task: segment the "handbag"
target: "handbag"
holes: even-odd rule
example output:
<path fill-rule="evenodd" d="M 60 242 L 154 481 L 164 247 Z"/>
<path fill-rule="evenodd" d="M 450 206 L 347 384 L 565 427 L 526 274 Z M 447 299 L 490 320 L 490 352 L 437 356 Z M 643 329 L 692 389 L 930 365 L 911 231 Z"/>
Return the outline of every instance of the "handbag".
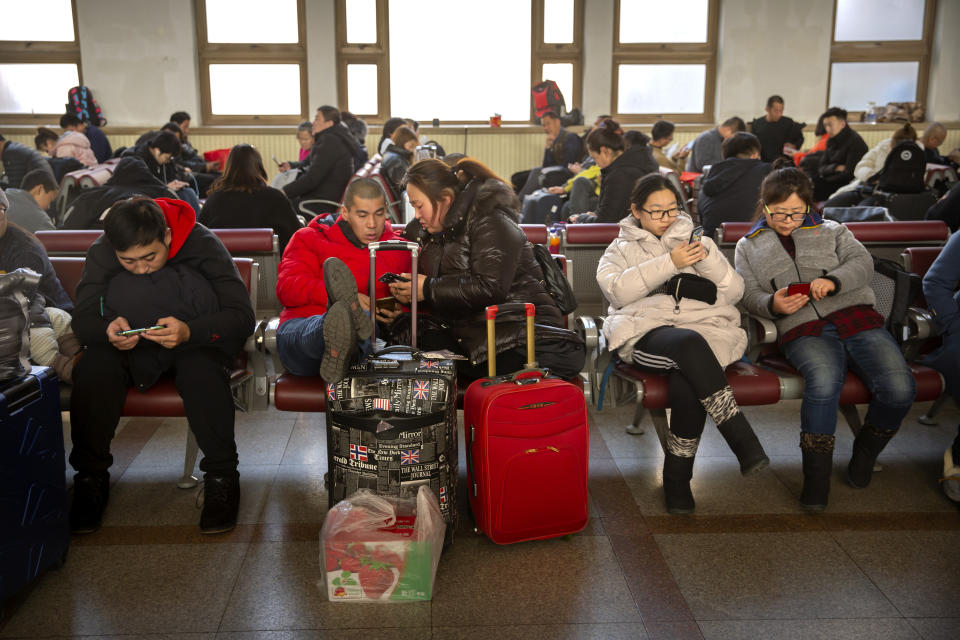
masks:
<path fill-rule="evenodd" d="M 697 300 L 711 305 L 715 303 L 717 298 L 717 285 L 711 280 L 696 274 L 686 273 L 678 273 L 666 282 L 666 292 L 674 297 L 677 304 L 684 298 Z"/>
<path fill-rule="evenodd" d="M 567 315 L 575 310 L 578 304 L 572 286 L 553 256 L 545 246 L 538 244 L 532 244 L 534 256 L 542 272 L 543 276 L 541 283 L 563 315 Z"/>

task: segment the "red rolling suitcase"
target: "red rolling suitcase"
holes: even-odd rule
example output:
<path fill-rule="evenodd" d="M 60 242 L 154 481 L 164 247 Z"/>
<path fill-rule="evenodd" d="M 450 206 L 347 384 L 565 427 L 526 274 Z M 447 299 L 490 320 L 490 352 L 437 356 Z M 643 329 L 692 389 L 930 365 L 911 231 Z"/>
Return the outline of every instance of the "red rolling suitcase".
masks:
<path fill-rule="evenodd" d="M 587 522 L 588 425 L 586 405 L 581 389 L 536 368 L 534 360 L 534 304 L 525 304 L 527 327 L 527 368 L 512 375 L 496 378 L 494 357 L 488 358 L 489 377 L 475 381 L 468 387 L 464 400 L 464 420 L 467 444 L 467 480 L 470 506 L 479 530 L 498 545 L 561 536 L 581 531 Z M 487 307 L 488 353 L 494 353 L 494 324 L 498 306 Z"/>

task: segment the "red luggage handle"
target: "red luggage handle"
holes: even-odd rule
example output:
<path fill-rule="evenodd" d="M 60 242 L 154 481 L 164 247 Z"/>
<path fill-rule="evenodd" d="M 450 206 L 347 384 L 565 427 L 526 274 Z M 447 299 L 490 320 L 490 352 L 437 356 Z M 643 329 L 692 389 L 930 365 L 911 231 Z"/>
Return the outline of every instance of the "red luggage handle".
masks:
<path fill-rule="evenodd" d="M 496 378 L 495 318 L 499 310 L 498 305 L 489 305 L 486 309 L 488 352 L 488 378 Z M 535 305 L 531 303 L 524 303 L 524 307 L 526 319 L 527 347 L 527 362 L 524 369 L 521 373 L 533 370 L 538 370 L 535 358 L 534 330 L 535 310 Z M 513 381 L 518 380 L 516 373 L 509 379 Z"/>

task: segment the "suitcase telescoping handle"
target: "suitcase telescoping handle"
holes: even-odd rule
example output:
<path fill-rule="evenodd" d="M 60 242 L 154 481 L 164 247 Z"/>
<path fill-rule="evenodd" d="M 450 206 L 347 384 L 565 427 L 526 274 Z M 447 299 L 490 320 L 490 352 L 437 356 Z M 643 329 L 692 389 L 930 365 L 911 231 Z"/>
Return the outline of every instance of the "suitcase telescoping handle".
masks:
<path fill-rule="evenodd" d="M 496 378 L 496 355 L 495 332 L 495 321 L 499 308 L 496 304 L 486 307 L 488 354 L 488 378 Z M 526 369 L 536 369 L 534 334 L 535 305 L 531 303 L 524 303 L 524 308 L 526 320 L 527 348 L 527 358 Z"/>
<path fill-rule="evenodd" d="M 416 350 L 417 342 L 417 291 L 418 269 L 418 256 L 420 247 L 418 243 L 398 240 L 381 241 L 367 244 L 370 257 L 370 263 L 369 267 L 370 279 L 368 294 L 370 299 L 368 312 L 371 318 L 373 327 L 371 338 L 371 344 L 376 345 L 376 252 L 386 250 L 398 250 L 409 251 L 412 257 L 411 262 L 411 319 L 412 323 L 411 336 L 411 347 Z"/>

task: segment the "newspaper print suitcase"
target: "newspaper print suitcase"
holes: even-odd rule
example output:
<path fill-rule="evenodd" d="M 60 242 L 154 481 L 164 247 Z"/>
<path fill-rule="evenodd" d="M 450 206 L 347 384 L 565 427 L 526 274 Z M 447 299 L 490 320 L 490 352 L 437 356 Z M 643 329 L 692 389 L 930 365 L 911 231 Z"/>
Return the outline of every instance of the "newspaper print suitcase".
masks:
<path fill-rule="evenodd" d="M 414 322 L 410 346 L 392 346 L 366 357 L 351 367 L 346 377 L 335 383 L 327 383 L 326 416 L 328 444 L 330 506 L 363 487 L 382 495 L 416 497 L 419 486 L 427 484 L 438 498 L 441 512 L 452 533 L 456 526 L 456 491 L 458 474 L 456 369 L 453 361 L 436 354 L 422 353 L 416 349 L 416 326 Z M 412 252 L 412 280 L 416 283 L 418 244 L 409 242 L 388 241 L 370 244 L 370 291 L 375 290 L 375 255 L 380 250 L 407 250 Z M 411 303 L 412 317 L 416 317 L 416 299 Z"/>

